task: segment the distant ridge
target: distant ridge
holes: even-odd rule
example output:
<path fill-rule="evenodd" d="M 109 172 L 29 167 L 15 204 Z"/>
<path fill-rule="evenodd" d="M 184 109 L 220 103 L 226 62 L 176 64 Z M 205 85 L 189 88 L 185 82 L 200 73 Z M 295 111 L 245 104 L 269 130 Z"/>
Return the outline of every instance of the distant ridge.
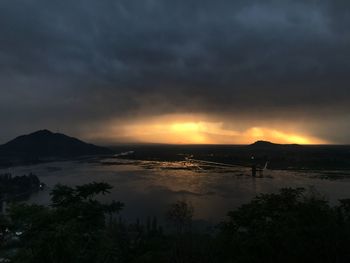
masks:
<path fill-rule="evenodd" d="M 110 154 L 114 152 L 110 149 L 86 143 L 78 139 L 59 133 L 54 133 L 48 130 L 41 130 L 30 134 L 20 136 L 0 146 L 0 155 L 9 157 L 28 158 L 41 158 L 64 157 L 74 157 L 86 155 L 95 155 Z"/>
<path fill-rule="evenodd" d="M 263 148 L 270 149 L 274 148 L 289 147 L 301 147 L 301 145 L 297 144 L 280 144 L 274 143 L 267 141 L 266 141 L 261 140 L 257 141 L 252 144 L 248 145 L 248 147 L 254 148 L 258 148 L 262 149 Z"/>

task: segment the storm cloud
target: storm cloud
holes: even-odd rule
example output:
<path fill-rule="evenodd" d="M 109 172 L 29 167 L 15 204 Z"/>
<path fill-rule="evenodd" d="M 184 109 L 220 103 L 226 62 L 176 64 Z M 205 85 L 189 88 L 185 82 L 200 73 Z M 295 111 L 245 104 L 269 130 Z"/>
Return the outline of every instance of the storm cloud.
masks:
<path fill-rule="evenodd" d="M 15 135 L 43 128 L 48 128 L 82 136 L 94 127 L 99 127 L 115 119 L 122 125 L 123 121 L 157 115 L 189 113 L 207 114 L 223 120 L 227 126 L 235 125 L 235 119 L 241 123 L 302 123 L 305 130 L 315 136 L 337 143 L 349 143 L 350 115 L 349 71 L 350 67 L 350 18 L 348 1 L 297 1 L 266 1 L 150 0 L 59 0 L 2 0 L 0 6 L 0 119 L 2 126 L 0 141 L 4 142 Z"/>

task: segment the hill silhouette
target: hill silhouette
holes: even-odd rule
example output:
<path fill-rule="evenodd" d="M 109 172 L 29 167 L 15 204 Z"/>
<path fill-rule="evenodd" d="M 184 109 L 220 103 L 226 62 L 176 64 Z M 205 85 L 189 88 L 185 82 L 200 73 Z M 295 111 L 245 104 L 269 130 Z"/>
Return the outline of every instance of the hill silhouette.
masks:
<path fill-rule="evenodd" d="M 248 145 L 249 148 L 264 149 L 268 149 L 285 148 L 298 148 L 302 147 L 301 145 L 297 144 L 280 144 L 274 143 L 267 141 L 260 140 L 258 141 L 257 141 L 252 144 Z"/>
<path fill-rule="evenodd" d="M 0 155 L 9 157 L 24 158 L 41 158 L 64 157 L 73 157 L 89 155 L 111 154 L 113 151 L 109 149 L 91 144 L 89 144 L 75 138 L 59 133 L 54 133 L 48 130 L 41 130 L 30 134 L 20 136 L 0 146 Z"/>

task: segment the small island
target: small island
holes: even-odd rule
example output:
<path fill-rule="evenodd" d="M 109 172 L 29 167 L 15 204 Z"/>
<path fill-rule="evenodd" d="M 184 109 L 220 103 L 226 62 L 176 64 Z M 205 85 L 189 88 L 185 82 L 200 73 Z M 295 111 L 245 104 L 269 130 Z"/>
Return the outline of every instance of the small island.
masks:
<path fill-rule="evenodd" d="M 8 173 L 4 174 L 0 174 L 0 200 L 1 202 L 10 200 L 22 197 L 32 193 L 39 190 L 43 188 L 43 183 L 41 183 L 39 179 L 35 174 L 31 173 L 27 175 L 19 176 L 11 176 L 13 174 Z"/>

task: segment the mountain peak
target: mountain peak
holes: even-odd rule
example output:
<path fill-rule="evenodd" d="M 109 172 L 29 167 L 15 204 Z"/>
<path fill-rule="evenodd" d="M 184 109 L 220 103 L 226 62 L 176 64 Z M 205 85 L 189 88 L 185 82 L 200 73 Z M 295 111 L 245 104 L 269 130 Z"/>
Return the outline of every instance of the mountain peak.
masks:
<path fill-rule="evenodd" d="M 35 132 L 31 133 L 32 134 L 55 134 L 49 130 L 45 129 L 42 130 L 39 130 Z"/>
<path fill-rule="evenodd" d="M 70 157 L 87 155 L 112 154 L 112 150 L 102 147 L 96 146 L 92 144 L 86 143 L 78 139 L 59 133 L 54 133 L 46 129 L 44 129 L 29 134 L 20 136 L 1 146 L 0 147 L 0 153 L 17 156 L 43 157 L 43 158 L 50 157 Z"/>
<path fill-rule="evenodd" d="M 267 148 L 290 147 L 297 147 L 301 145 L 295 144 L 281 144 L 273 143 L 269 141 L 266 141 L 261 140 L 254 142 L 255 143 L 249 145 L 250 147 L 263 148 Z"/>
<path fill-rule="evenodd" d="M 50 131 L 51 130 L 43 129 L 43 130 L 39 130 L 29 134 L 23 135 L 16 138 L 19 138 L 25 136 L 50 136 L 56 134 Z"/>
<path fill-rule="evenodd" d="M 280 144 L 273 143 L 269 141 L 259 140 L 255 142 L 254 143 L 249 145 L 249 146 L 256 147 L 270 147 L 279 146 Z"/>

